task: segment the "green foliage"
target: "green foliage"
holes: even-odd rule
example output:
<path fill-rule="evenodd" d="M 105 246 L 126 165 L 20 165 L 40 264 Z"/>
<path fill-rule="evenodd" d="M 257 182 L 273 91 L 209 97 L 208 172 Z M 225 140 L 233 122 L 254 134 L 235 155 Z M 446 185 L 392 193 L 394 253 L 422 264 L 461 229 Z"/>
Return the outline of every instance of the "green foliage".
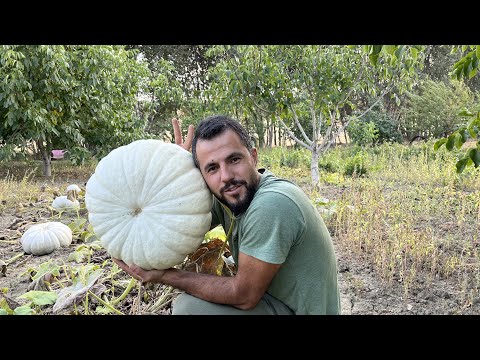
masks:
<path fill-rule="evenodd" d="M 379 136 L 379 132 L 376 125 L 373 121 L 364 121 L 359 119 L 355 119 L 350 121 L 348 126 L 347 131 L 353 143 L 360 146 L 373 145 Z"/>
<path fill-rule="evenodd" d="M 308 168 L 310 165 L 310 155 L 307 149 L 299 148 L 292 148 L 288 149 L 283 147 L 277 147 L 273 148 L 262 149 L 259 153 L 259 165 L 266 168 L 280 167 L 301 168 Z"/>
<path fill-rule="evenodd" d="M 143 136 L 144 123 L 135 115 L 136 97 L 142 85 L 142 81 L 148 74 L 148 68 L 136 59 L 136 52 L 126 51 L 123 46 L 85 45 L 52 46 L 42 45 L 2 45 L 0 50 L 0 143 L 2 152 L 12 152 L 16 147 L 23 153 L 33 142 L 47 158 L 53 147 L 64 149 L 73 149 L 72 161 L 81 162 L 85 159 L 85 152 L 75 151 L 76 147 L 98 152 L 102 150 L 106 152 L 137 137 Z"/>
<path fill-rule="evenodd" d="M 337 136 L 341 128 L 342 116 L 362 105 L 364 95 L 379 96 L 383 89 L 377 85 L 386 82 L 391 89 L 394 85 L 399 93 L 411 87 L 415 74 L 414 69 L 418 63 L 418 49 L 410 47 L 389 48 L 385 50 L 388 61 L 372 59 L 382 51 L 382 47 L 367 48 L 371 61 L 380 65 L 373 67 L 368 63 L 361 46 L 313 45 L 271 45 L 267 46 L 253 46 L 215 47 L 211 50 L 217 54 L 234 54 L 217 63 L 209 74 L 214 80 L 207 93 L 216 109 L 237 114 L 244 123 L 248 119 L 254 118 L 256 131 L 272 130 L 272 123 L 281 128 L 299 145 L 311 151 L 310 162 L 317 160 L 317 154 L 323 152 Z M 318 180 L 317 168 L 312 166 L 312 183 Z M 263 138 L 265 133 L 257 133 L 258 138 Z M 405 63 L 396 60 L 401 58 Z"/>
<path fill-rule="evenodd" d="M 339 163 L 335 157 L 329 156 L 333 152 L 329 151 L 328 150 L 319 160 L 319 164 L 318 162 L 319 169 L 320 169 L 326 172 L 333 173 L 338 172 L 340 167 Z"/>
<path fill-rule="evenodd" d="M 471 121 L 465 126 L 459 129 L 446 138 L 442 138 L 435 143 L 434 148 L 436 151 L 444 145 L 448 151 L 452 151 L 456 149 L 460 149 L 470 137 L 474 139 L 480 139 L 479 135 L 480 131 L 480 112 L 473 114 L 467 111 L 463 111 L 459 114 L 463 116 L 471 117 Z M 456 164 L 456 169 L 457 173 L 462 173 L 467 166 L 474 166 L 476 169 L 480 164 L 480 140 L 478 140 L 475 145 L 476 147 L 468 149 L 458 160 Z"/>
<path fill-rule="evenodd" d="M 280 166 L 284 166 L 293 168 L 298 167 L 309 167 L 309 159 L 308 155 L 305 151 L 299 150 L 286 150 L 282 148 L 280 156 Z"/>
<path fill-rule="evenodd" d="M 452 76 L 459 80 L 464 77 L 469 79 L 476 75 L 479 67 L 480 51 L 480 45 L 465 45 L 461 46 L 456 46 L 453 48 L 453 52 L 461 51 L 462 52 L 468 51 L 459 61 L 455 63 L 453 67 Z"/>
<path fill-rule="evenodd" d="M 461 115 L 460 110 L 470 106 L 475 99 L 469 90 L 462 82 L 454 81 L 447 85 L 443 82 L 439 82 L 428 80 L 423 81 L 415 92 L 410 93 L 406 104 L 403 110 L 403 114 L 401 123 L 402 129 L 406 138 L 411 139 L 415 136 L 421 135 L 428 139 L 441 137 L 452 132 L 465 124 L 465 116 Z"/>
<path fill-rule="evenodd" d="M 367 154 L 362 150 L 360 150 L 352 157 L 346 159 L 343 165 L 343 174 L 350 176 L 361 176 L 367 174 Z"/>
<path fill-rule="evenodd" d="M 146 132 L 166 139 L 171 132 L 171 118 L 178 117 L 177 111 L 186 105 L 186 93 L 176 75 L 178 71 L 173 64 L 173 61 L 161 59 L 154 64 L 150 63 L 151 68 L 153 68 L 151 76 L 145 89 L 146 93 L 142 95 L 142 100 L 139 104 L 139 113 L 141 113 L 141 118 L 145 119 L 146 123 Z"/>
<path fill-rule="evenodd" d="M 370 111 L 363 116 L 360 120 L 366 123 L 370 122 L 374 124 L 374 129 L 371 125 L 373 133 L 367 133 L 366 139 L 372 138 L 372 142 L 360 142 L 361 145 L 374 144 L 380 144 L 386 142 L 402 142 L 402 137 L 401 133 L 398 129 L 398 121 L 394 120 L 388 111 L 387 112 L 388 103 L 386 99 L 382 99 L 374 103 Z M 369 104 L 376 100 L 372 98 L 368 100 Z M 394 93 L 393 99 L 398 99 Z"/>

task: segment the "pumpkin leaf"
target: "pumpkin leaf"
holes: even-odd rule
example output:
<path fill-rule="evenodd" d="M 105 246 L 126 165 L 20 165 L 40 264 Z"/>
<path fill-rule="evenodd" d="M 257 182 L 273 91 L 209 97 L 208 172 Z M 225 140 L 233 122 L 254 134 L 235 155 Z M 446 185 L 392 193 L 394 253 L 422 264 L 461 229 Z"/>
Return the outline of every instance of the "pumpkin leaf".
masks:
<path fill-rule="evenodd" d="M 224 261 L 222 257 L 223 253 L 226 248 L 224 240 L 218 239 L 213 239 L 205 243 L 202 243 L 196 251 L 187 258 L 186 270 L 191 271 L 208 274 L 214 274 L 218 275 L 218 269 L 220 269 L 220 274 L 223 269 Z"/>
<path fill-rule="evenodd" d="M 13 314 L 13 310 L 10 307 L 6 299 L 4 298 L 0 298 L 0 315 L 4 315 Z"/>
<path fill-rule="evenodd" d="M 212 239 L 220 239 L 224 241 L 226 240 L 226 235 L 224 230 L 222 226 L 220 225 L 218 225 L 218 226 L 212 229 L 205 234 L 205 241 L 208 241 Z"/>
<path fill-rule="evenodd" d="M 85 224 L 87 220 L 83 218 L 78 218 L 80 219 L 76 219 L 67 225 L 71 230 L 74 236 L 80 235 L 83 233 L 83 229 Z"/>
<path fill-rule="evenodd" d="M 58 294 L 58 298 L 53 307 L 53 312 L 56 313 L 74 304 L 80 303 L 85 297 L 88 291 L 92 288 L 103 273 L 103 269 L 99 269 L 89 274 L 85 286 L 78 277 L 73 279 L 73 284 L 60 290 Z"/>
<path fill-rule="evenodd" d="M 50 305 L 54 304 L 57 298 L 57 294 L 55 292 L 49 291 L 42 291 L 32 290 L 18 297 L 19 298 L 26 299 L 33 302 L 36 306 Z"/>
<path fill-rule="evenodd" d="M 77 263 L 81 263 L 90 256 L 91 256 L 93 252 L 90 248 L 84 247 L 78 247 L 74 252 L 70 253 L 67 259 L 69 261 L 74 261 Z"/>
<path fill-rule="evenodd" d="M 34 315 L 36 314 L 34 310 L 27 305 L 22 305 L 24 306 L 17 307 L 13 312 L 14 315 Z"/>
<path fill-rule="evenodd" d="M 60 273 L 60 266 L 52 262 L 52 260 L 47 261 L 41 264 L 40 265 L 36 273 L 32 278 L 32 280 L 35 280 L 46 275 L 51 274 L 56 277 L 58 277 Z"/>

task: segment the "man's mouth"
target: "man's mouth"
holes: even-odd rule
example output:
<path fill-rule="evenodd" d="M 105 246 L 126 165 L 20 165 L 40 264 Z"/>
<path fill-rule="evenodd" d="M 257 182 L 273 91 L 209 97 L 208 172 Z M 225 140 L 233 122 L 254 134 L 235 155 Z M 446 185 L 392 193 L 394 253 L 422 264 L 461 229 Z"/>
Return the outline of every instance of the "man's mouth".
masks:
<path fill-rule="evenodd" d="M 241 184 L 237 184 L 239 185 L 234 185 L 229 187 L 222 192 L 225 194 L 230 196 L 238 194 L 240 190 Z"/>

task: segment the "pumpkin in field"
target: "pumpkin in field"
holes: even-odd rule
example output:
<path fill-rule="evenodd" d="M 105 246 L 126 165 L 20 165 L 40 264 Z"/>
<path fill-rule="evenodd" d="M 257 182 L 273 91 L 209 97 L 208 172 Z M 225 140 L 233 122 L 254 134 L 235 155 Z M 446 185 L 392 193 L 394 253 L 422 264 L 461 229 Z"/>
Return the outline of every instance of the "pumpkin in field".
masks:
<path fill-rule="evenodd" d="M 199 170 L 195 167 L 191 153 L 177 145 L 153 139 L 135 141 L 127 145 L 116 148 L 101 160 L 86 185 L 85 200 L 89 221 L 104 247 L 111 256 L 122 260 L 128 264 L 135 264 L 145 269 L 165 269 L 179 264 L 201 244 L 211 224 L 211 216 L 212 196 Z"/>
<path fill-rule="evenodd" d="M 36 255 L 43 255 L 48 254 L 60 247 L 70 245 L 72 241 L 72 230 L 66 225 L 59 222 L 48 222 L 44 223 L 38 224 L 32 226 L 22 235 L 21 240 L 22 248 L 26 253 Z"/>

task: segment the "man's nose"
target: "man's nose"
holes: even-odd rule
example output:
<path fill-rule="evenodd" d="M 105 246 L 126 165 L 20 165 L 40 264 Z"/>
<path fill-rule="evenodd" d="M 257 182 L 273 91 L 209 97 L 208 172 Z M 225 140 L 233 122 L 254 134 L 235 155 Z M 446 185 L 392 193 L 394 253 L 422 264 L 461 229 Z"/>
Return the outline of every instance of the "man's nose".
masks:
<path fill-rule="evenodd" d="M 231 181 L 234 178 L 233 173 L 229 167 L 227 166 L 221 166 L 220 168 L 221 180 L 223 183 L 227 183 Z"/>

